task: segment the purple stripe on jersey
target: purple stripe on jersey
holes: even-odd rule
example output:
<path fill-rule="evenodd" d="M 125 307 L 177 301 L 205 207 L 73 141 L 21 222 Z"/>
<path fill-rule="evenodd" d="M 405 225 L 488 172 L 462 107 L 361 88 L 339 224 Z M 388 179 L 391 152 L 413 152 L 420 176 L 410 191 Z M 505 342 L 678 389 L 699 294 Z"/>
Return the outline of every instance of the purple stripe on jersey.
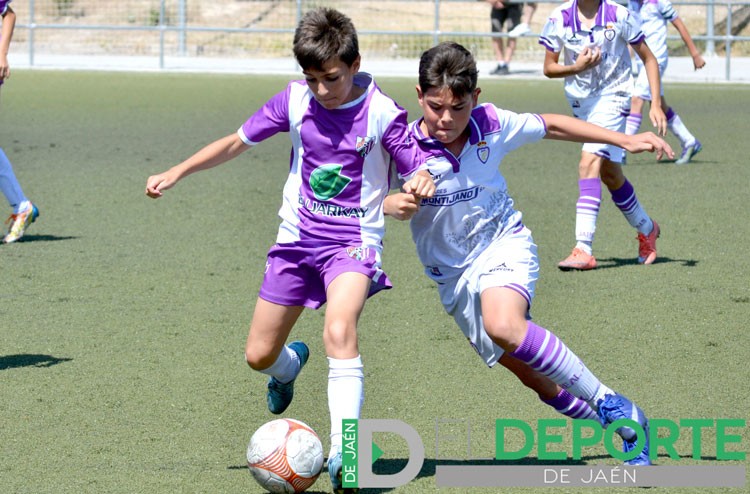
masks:
<path fill-rule="evenodd" d="M 550 51 L 554 52 L 555 50 L 551 42 L 547 39 L 543 37 L 540 37 L 538 43 L 543 46 L 549 51 Z"/>
<path fill-rule="evenodd" d="M 253 144 L 258 143 L 280 132 L 287 132 L 290 130 L 289 125 L 289 98 L 292 85 L 299 84 L 307 84 L 303 81 L 291 81 L 285 90 L 275 95 L 270 99 L 242 125 L 241 130 L 244 135 L 247 139 L 246 144 Z"/>
<path fill-rule="evenodd" d="M 571 27 L 574 33 L 579 31 L 581 27 L 577 14 L 577 1 L 574 1 L 570 8 L 562 10 L 561 14 L 563 22 L 563 27 Z"/>
<path fill-rule="evenodd" d="M 526 300 L 529 305 L 531 305 L 531 299 L 529 294 L 527 290 L 522 285 L 512 283 L 504 286 L 518 293 Z"/>
<path fill-rule="evenodd" d="M 8 4 L 13 0 L 0 0 L 0 15 L 4 15 L 8 6 Z"/>
<path fill-rule="evenodd" d="M 617 22 L 617 5 L 608 3 L 604 0 L 600 5 L 600 9 L 597 18 L 597 25 L 605 26 L 609 21 L 613 23 Z"/>
<path fill-rule="evenodd" d="M 639 32 L 635 39 L 629 41 L 629 44 L 634 45 L 636 45 L 640 43 L 645 40 L 645 35 L 641 32 L 639 30 Z"/>

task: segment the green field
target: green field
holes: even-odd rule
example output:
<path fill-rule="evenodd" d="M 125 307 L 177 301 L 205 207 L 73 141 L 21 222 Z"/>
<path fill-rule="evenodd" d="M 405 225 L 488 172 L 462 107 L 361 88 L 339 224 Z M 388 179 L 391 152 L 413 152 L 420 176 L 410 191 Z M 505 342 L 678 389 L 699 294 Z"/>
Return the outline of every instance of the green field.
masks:
<path fill-rule="evenodd" d="M 239 493 L 260 492 L 245 468 L 245 449 L 252 431 L 273 417 L 265 407 L 265 379 L 244 364 L 244 344 L 268 249 L 274 240 L 289 153 L 287 136 L 278 136 L 219 168 L 188 178 L 156 202 L 143 195 L 146 177 L 180 161 L 210 141 L 234 131 L 262 102 L 285 86 L 282 77 L 17 71 L 1 91 L 0 140 L 28 196 L 40 207 L 41 215 L 22 242 L 0 248 L 0 493 Z M 688 167 L 656 162 L 651 154 L 631 157 L 625 170 L 646 209 L 662 226 L 657 264 L 638 266 L 636 236 L 605 193 L 595 247 L 601 268 L 589 273 L 560 273 L 554 265 L 572 249 L 579 145 L 546 141 L 512 153 L 502 164 L 511 192 L 539 246 L 541 275 L 533 308 L 534 321 L 556 332 L 608 385 L 634 398 L 652 418 L 749 418 L 750 282 L 748 193 L 750 176 L 746 105 L 750 86 L 668 86 L 667 97 L 704 144 L 704 151 Z M 388 222 L 384 266 L 396 287 L 371 299 L 360 321 L 360 345 L 365 365 L 366 396 L 362 417 L 399 419 L 412 425 L 423 439 L 427 458 L 419 477 L 402 488 L 374 492 L 435 493 L 435 421 L 455 419 L 459 436 L 472 424 L 471 457 L 460 441 L 439 454 L 469 465 L 493 455 L 495 418 L 557 418 L 556 414 L 503 370 L 487 370 L 439 304 L 434 286 L 422 273 L 405 223 Z M 311 358 L 297 382 L 297 395 L 287 415 L 307 422 L 326 439 L 329 426 L 326 393 L 327 365 L 321 340 L 323 311 L 304 313 L 292 336 L 310 344 Z M 482 80 L 482 99 L 516 111 L 569 113 L 558 82 Z M 705 431 L 701 459 L 692 459 L 689 434 L 677 441 L 680 461 L 663 456 L 658 464 L 716 465 L 712 431 Z M 382 79 L 379 85 L 416 116 L 414 80 Z M 384 471 L 397 471 L 403 463 L 404 444 L 388 434 L 377 442 L 385 451 Z M 582 462 L 617 464 L 597 447 Z M 750 452 L 750 431 L 741 428 L 742 440 L 732 450 Z M 661 488 L 652 492 L 719 492 L 723 489 Z M 323 473 L 311 492 L 330 491 L 328 476 Z M 547 489 L 475 490 L 479 492 L 551 492 Z M 461 494 L 469 489 L 440 489 Z"/>

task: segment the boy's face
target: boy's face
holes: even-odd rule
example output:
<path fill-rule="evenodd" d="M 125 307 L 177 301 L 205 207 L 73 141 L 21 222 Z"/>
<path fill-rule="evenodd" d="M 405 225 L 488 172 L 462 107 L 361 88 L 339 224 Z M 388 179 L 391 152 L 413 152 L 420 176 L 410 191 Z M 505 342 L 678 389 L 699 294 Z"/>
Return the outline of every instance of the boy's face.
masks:
<path fill-rule="evenodd" d="M 425 131 L 432 137 L 446 145 L 451 144 L 463 134 L 468 125 L 472 109 L 476 106 L 480 92 L 479 88 L 461 98 L 456 98 L 448 87 L 438 88 L 431 88 L 424 94 L 417 85 L 418 100 L 423 112 Z"/>
<path fill-rule="evenodd" d="M 303 70 L 307 84 L 317 101 L 327 109 L 334 109 L 353 100 L 360 95 L 354 91 L 354 75 L 359 71 L 360 63 L 359 56 L 351 67 L 337 58 L 329 60 L 323 64 L 322 70 L 311 69 Z"/>

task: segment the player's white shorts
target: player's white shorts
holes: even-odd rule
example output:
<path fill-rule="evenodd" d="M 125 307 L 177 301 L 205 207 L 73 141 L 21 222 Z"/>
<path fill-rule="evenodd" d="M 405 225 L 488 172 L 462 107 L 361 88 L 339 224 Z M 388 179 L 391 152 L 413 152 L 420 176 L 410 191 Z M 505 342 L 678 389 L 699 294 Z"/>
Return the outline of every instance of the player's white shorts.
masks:
<path fill-rule="evenodd" d="M 634 80 L 633 92 L 633 96 L 640 98 L 647 101 L 651 101 L 651 96 L 650 87 L 645 68 L 641 63 L 639 69 L 640 69 Z M 668 59 L 659 61 L 659 70 L 660 78 L 662 78 L 666 70 L 668 63 Z M 662 83 L 661 88 L 661 96 L 664 96 L 664 88 Z"/>
<path fill-rule="evenodd" d="M 607 129 L 621 132 L 625 131 L 627 117 L 630 113 L 631 98 L 629 94 L 624 93 L 615 95 L 609 95 L 596 98 L 578 99 L 569 99 L 574 116 L 580 119 Z M 623 163 L 625 158 L 625 150 L 613 145 L 594 143 L 584 143 L 582 150 L 605 158 L 615 163 Z"/>
<path fill-rule="evenodd" d="M 481 293 L 486 289 L 492 287 L 506 287 L 514 290 L 526 298 L 530 307 L 539 270 L 536 246 L 533 241 L 530 230 L 520 223 L 504 235 L 494 240 L 476 260 L 465 270 L 461 276 L 439 284 L 438 289 L 444 308 L 455 320 L 461 330 L 486 364 L 491 367 L 498 361 L 503 352 L 502 348 L 493 342 L 484 330 L 481 308 Z"/>

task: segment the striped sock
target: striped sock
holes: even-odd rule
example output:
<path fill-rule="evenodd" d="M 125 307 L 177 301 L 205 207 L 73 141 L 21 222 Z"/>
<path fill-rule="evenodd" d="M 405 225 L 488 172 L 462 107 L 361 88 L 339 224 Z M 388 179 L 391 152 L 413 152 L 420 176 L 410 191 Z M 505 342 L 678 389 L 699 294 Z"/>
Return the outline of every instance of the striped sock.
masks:
<path fill-rule="evenodd" d="M 596 223 L 599 212 L 601 200 L 601 186 L 599 178 L 592 178 L 588 179 L 580 179 L 578 183 L 579 187 L 579 197 L 576 204 L 575 238 L 580 247 L 588 247 L 583 249 L 590 255 L 596 227 Z"/>
<path fill-rule="evenodd" d="M 598 420 L 598 415 L 586 402 L 574 396 L 563 388 L 556 397 L 548 400 L 542 399 L 543 402 L 554 408 L 557 412 L 573 419 L 585 419 Z"/>
<path fill-rule="evenodd" d="M 642 120 L 642 114 L 635 113 L 631 113 L 626 119 L 626 128 L 625 133 L 628 135 L 633 135 L 637 133 L 640 127 Z"/>
<path fill-rule="evenodd" d="M 626 179 L 623 185 L 618 189 L 610 192 L 614 203 L 621 211 L 631 226 L 635 228 L 641 233 L 645 235 L 650 234 L 653 228 L 653 222 L 639 202 L 632 186 L 628 180 Z"/>
<path fill-rule="evenodd" d="M 574 396 L 587 402 L 592 408 L 596 407 L 596 403 L 606 395 L 614 392 L 601 383 L 598 379 L 568 347 L 551 332 L 528 320 L 527 327 L 527 333 L 521 345 L 515 350 L 510 355 L 526 363 L 533 369 L 548 377 L 554 382 Z"/>

